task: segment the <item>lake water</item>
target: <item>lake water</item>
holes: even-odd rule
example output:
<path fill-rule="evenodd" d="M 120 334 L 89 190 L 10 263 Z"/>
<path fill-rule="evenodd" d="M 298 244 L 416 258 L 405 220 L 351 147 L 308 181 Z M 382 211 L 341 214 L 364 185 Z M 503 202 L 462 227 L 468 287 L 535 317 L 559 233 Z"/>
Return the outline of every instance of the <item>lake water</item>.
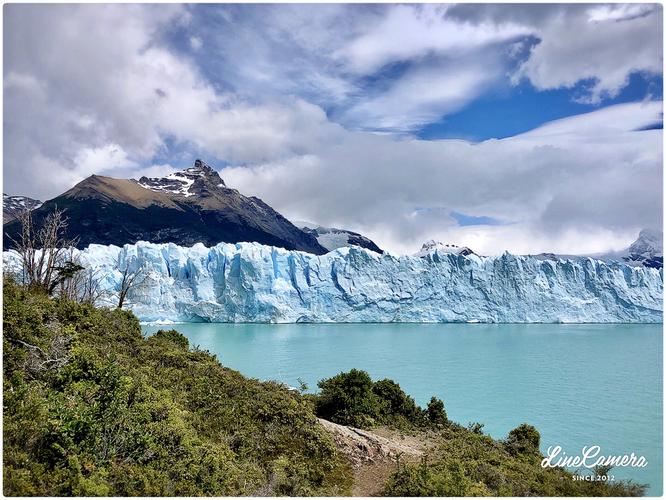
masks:
<path fill-rule="evenodd" d="M 650 485 L 649 495 L 662 495 L 662 325 L 493 325 L 471 324 L 306 324 L 284 325 L 250 324 L 180 324 L 173 327 L 189 337 L 190 343 L 217 354 L 222 363 L 248 376 L 264 380 L 275 379 L 297 388 L 299 377 L 315 391 L 317 381 L 352 368 L 365 369 L 375 379 L 392 378 L 423 407 L 433 394 L 443 399 L 450 419 L 461 423 L 482 422 L 485 432 L 496 438 L 504 438 L 511 429 L 524 422 L 535 425 L 542 435 L 542 452 L 552 445 L 560 445 L 568 455 L 579 455 L 582 446 L 599 445 L 604 455 L 635 454 L 645 456 L 649 465 L 644 469 L 615 468 L 615 478 L 630 478 Z M 167 326 L 145 326 L 144 331 L 149 334 Z"/>

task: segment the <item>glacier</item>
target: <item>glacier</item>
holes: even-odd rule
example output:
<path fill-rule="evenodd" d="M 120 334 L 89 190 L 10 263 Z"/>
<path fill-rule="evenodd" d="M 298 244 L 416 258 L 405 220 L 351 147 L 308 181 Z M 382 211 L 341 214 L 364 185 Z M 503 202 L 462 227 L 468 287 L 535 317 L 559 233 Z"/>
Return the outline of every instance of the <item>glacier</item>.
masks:
<path fill-rule="evenodd" d="M 130 291 L 126 305 L 144 322 L 255 322 L 278 323 L 307 322 L 411 322 L 572 323 L 663 322 L 663 269 L 629 266 L 620 262 L 606 262 L 588 257 L 560 258 L 542 258 L 505 254 L 499 256 L 485 257 L 437 248 L 417 256 L 399 256 L 377 253 L 358 247 L 344 247 L 320 256 L 253 243 L 219 244 L 209 248 L 200 243 L 190 247 L 139 242 L 122 246 L 92 244 L 83 250 L 73 250 L 81 263 L 95 272 L 105 293 L 102 305 L 113 306 L 122 278 L 122 269 L 141 270 L 145 279 Z M 4 251 L 5 270 L 16 270 L 20 263 L 18 253 Z"/>

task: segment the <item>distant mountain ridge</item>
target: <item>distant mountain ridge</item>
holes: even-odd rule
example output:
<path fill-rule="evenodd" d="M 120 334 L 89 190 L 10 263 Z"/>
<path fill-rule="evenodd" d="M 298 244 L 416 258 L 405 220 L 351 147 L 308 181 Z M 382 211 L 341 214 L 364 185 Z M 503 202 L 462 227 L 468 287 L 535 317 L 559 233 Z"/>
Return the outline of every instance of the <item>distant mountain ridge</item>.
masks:
<path fill-rule="evenodd" d="M 326 227 L 316 224 L 303 221 L 293 221 L 295 225 L 305 232 L 314 236 L 321 245 L 330 251 L 349 246 L 358 246 L 379 253 L 383 253 L 383 250 L 378 247 L 372 240 L 358 233 L 344 229 L 330 227 Z"/>
<path fill-rule="evenodd" d="M 192 167 L 160 177 L 142 177 L 138 179 L 118 179 L 96 175 L 92 175 L 58 197 L 44 202 L 25 196 L 11 196 L 3 193 L 3 219 L 5 236 L 4 249 L 11 248 L 11 238 L 16 238 L 20 231 L 20 223 L 16 218 L 26 210 L 32 210 L 34 220 L 37 225 L 56 207 L 64 209 L 69 220 L 69 238 L 78 237 L 78 248 L 83 248 L 92 243 L 121 245 L 143 241 L 189 246 L 200 242 L 208 246 L 223 243 L 253 242 L 320 255 L 343 247 L 356 246 L 380 253 L 384 253 L 370 238 L 349 230 L 322 226 L 314 223 L 288 220 L 257 197 L 246 197 L 234 189 L 228 188 L 216 170 L 198 158 Z M 616 260 L 635 266 L 659 268 L 663 267 L 663 232 L 659 229 L 643 229 L 633 243 L 622 251 L 590 255 L 594 258 L 606 261 Z M 471 249 L 429 240 L 414 256 L 424 257 L 434 252 L 467 255 L 476 254 Z M 569 258 L 575 256 L 544 253 L 533 256 L 538 259 Z"/>
<path fill-rule="evenodd" d="M 638 262 L 650 267 L 663 267 L 663 233 L 661 230 L 647 229 L 643 229 L 640 233 L 638 238 L 627 250 L 624 260 L 629 263 Z"/>
<path fill-rule="evenodd" d="M 37 225 L 55 208 L 65 209 L 69 224 L 67 238 L 78 238 L 78 247 L 83 248 L 92 243 L 121 245 L 143 241 L 191 246 L 196 243 L 214 245 L 220 242 L 234 243 L 244 241 L 321 254 L 327 251 L 312 235 L 302 231 L 260 199 L 243 195 L 236 190 L 228 188 L 215 170 L 198 159 L 192 167 L 162 178 L 120 179 L 96 175 L 92 175 L 61 195 L 44 203 L 33 211 L 33 219 Z M 4 225 L 5 234 L 15 238 L 21 229 L 19 221 L 14 220 Z M 5 238 L 5 248 L 11 245 L 10 238 Z"/>
<path fill-rule="evenodd" d="M 641 230 L 636 240 L 627 248 L 618 252 L 612 252 L 595 256 L 595 257 L 605 261 L 618 260 L 633 266 L 641 266 L 659 268 L 663 268 L 663 230 L 649 228 Z"/>
<path fill-rule="evenodd" d="M 22 213 L 27 210 L 32 210 L 41 206 L 42 202 L 38 200 L 24 196 L 11 196 L 3 193 L 3 224 L 10 222 L 18 217 Z"/>
<path fill-rule="evenodd" d="M 464 256 L 473 255 L 477 254 L 468 247 L 460 247 L 454 244 L 445 244 L 439 241 L 429 240 L 424 243 L 419 251 L 413 255 L 417 257 L 424 257 L 436 251 L 444 253 L 451 253 Z"/>

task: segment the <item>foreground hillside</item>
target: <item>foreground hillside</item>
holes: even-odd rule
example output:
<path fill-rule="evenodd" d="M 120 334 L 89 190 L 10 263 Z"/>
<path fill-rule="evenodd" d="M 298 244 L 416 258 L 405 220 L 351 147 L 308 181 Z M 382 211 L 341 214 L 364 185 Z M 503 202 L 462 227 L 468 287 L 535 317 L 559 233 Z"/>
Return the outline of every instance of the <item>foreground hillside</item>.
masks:
<path fill-rule="evenodd" d="M 214 356 L 194 348 L 189 351 L 187 339 L 174 332 L 160 333 L 145 341 L 141 334 L 138 320 L 130 312 L 105 310 L 30 294 L 10 283 L 4 285 L 4 494 L 9 495 L 69 496 L 104 495 L 168 496 L 173 495 L 342 495 L 349 491 L 348 467 L 315 417 L 310 402 L 277 383 L 261 383 L 221 366 Z"/>
<path fill-rule="evenodd" d="M 392 380 L 372 381 L 367 373 L 355 369 L 320 382 L 318 395 L 303 395 L 280 384 L 253 380 L 222 366 L 213 355 L 188 345 L 187 339 L 175 331 L 161 331 L 147 339 L 142 337 L 137 318 L 125 311 L 99 309 L 34 293 L 5 280 L 3 321 L 4 399 L 4 494 L 14 496 L 90 496 L 313 495 L 380 494 L 400 496 L 465 495 L 641 495 L 645 488 L 633 484 L 573 481 L 570 472 L 540 468 L 539 434 L 532 426 L 521 425 L 500 442 L 482 434 L 479 424 L 466 428 L 448 420 L 442 401 L 434 397 L 423 410 Z"/>

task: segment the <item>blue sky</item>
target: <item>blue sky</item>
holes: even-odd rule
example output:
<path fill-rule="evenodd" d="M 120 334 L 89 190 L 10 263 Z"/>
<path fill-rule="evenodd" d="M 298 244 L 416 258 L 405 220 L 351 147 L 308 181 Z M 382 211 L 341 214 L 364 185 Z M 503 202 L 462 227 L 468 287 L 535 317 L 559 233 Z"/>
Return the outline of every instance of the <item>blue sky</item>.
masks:
<path fill-rule="evenodd" d="M 624 246 L 644 227 L 662 225 L 662 6 L 657 4 L 374 4 L 12 5 L 5 7 L 4 123 L 4 191 L 45 199 L 59 194 L 92 173 L 118 177 L 159 176 L 189 166 L 198 156 L 217 167 L 228 185 L 265 200 L 288 217 L 357 230 L 374 238 L 381 246 L 401 252 L 415 251 L 423 240 L 435 238 L 489 252 L 600 251 Z"/>
<path fill-rule="evenodd" d="M 416 132 L 417 136 L 424 139 L 453 138 L 461 138 L 476 141 L 494 138 L 505 138 L 528 131 L 550 121 L 587 112 L 620 103 L 639 102 L 645 99 L 659 99 L 663 94 L 663 79 L 661 75 L 638 73 L 630 74 L 627 86 L 621 89 L 618 95 L 595 104 L 575 101 L 577 96 L 584 92 L 587 82 L 581 81 L 572 88 L 538 91 L 528 82 L 489 92 L 460 111 L 435 122 L 426 125 Z M 654 127 L 663 126 L 662 122 L 655 122 Z"/>

